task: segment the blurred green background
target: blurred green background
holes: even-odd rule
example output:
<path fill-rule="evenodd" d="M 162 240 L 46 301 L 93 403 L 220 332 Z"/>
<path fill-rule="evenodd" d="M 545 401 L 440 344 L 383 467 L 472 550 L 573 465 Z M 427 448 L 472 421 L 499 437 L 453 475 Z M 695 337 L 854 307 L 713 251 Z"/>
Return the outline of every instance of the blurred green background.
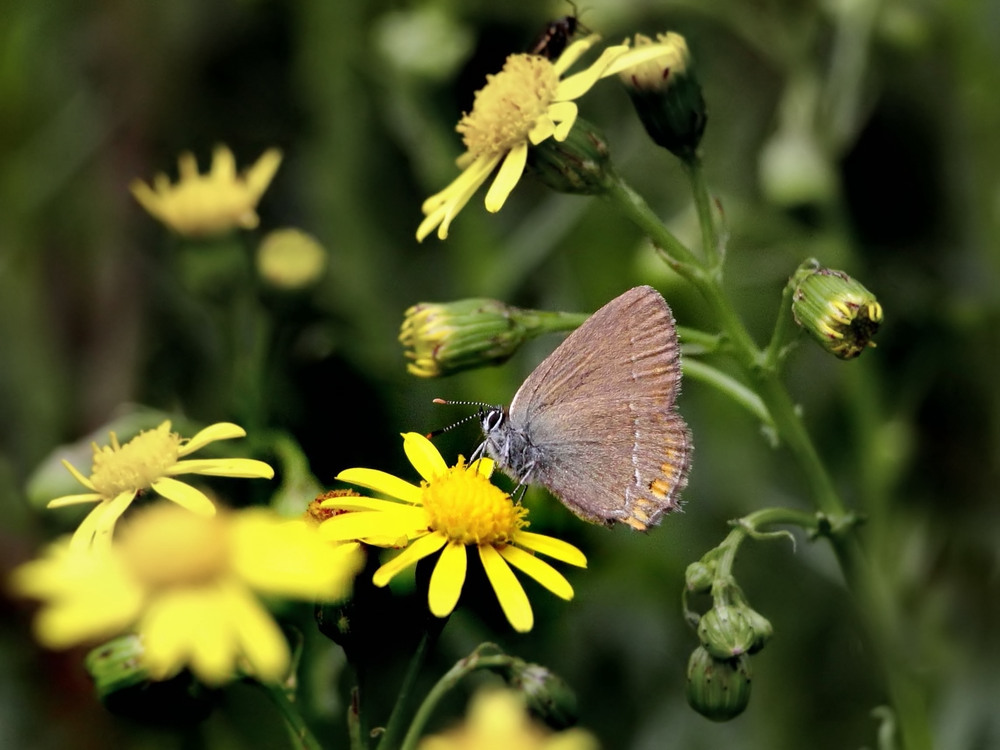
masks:
<path fill-rule="evenodd" d="M 555 194 L 525 178 L 499 215 L 486 214 L 480 193 L 458 217 L 447 241 L 414 242 L 421 201 L 452 180 L 461 145 L 453 127 L 486 77 L 570 7 L 565 3 L 233 1 L 27 3 L 12 1 L 0 13 L 0 554 L 4 574 L 74 520 L 28 503 L 25 483 L 55 448 L 91 434 L 139 403 L 197 423 L 232 419 L 253 430 L 285 430 L 299 441 L 321 483 L 350 466 L 378 467 L 410 478 L 398 434 L 436 428 L 465 414 L 429 404 L 434 396 L 504 403 L 557 339 L 536 340 L 504 366 L 430 382 L 408 377 L 396 338 L 403 311 L 413 303 L 486 295 L 529 307 L 590 311 L 639 282 L 663 291 L 681 325 L 713 329 L 697 296 L 664 268 L 636 229 L 599 200 Z M 710 109 L 703 153 L 708 178 L 729 223 L 728 289 L 760 342 L 770 334 L 784 280 L 809 255 L 862 280 L 886 310 L 877 348 L 845 364 L 805 341 L 790 359 L 786 379 L 845 496 L 869 521 L 864 533 L 905 611 L 914 668 L 929 685 L 931 719 L 940 748 L 1000 747 L 999 680 L 1000 401 L 998 397 L 1000 170 L 1000 6 L 988 0 L 590 0 L 581 6 L 581 22 L 609 40 L 672 29 L 687 36 Z M 772 621 L 777 636 L 754 660 L 754 696 L 744 716 L 716 725 L 689 710 L 684 699 L 684 668 L 696 640 L 680 615 L 684 567 L 724 538 L 727 520 L 768 505 L 810 506 L 797 467 L 781 449 L 772 450 L 752 417 L 701 384 L 687 382 L 679 404 L 695 435 L 696 455 L 684 510 L 647 535 L 586 527 L 540 491 L 528 492 L 534 529 L 570 539 L 588 553 L 589 570 L 568 572 L 578 595 L 568 605 L 527 582 L 537 617 L 533 633 L 515 636 L 475 579 L 444 634 L 428 680 L 487 638 L 561 673 L 578 692 L 582 720 L 609 748 L 851 748 L 875 745 L 878 724 L 869 711 L 887 699 L 866 637 L 825 543 L 746 544 L 736 572 L 752 604 Z M 29 640 L 29 606 L 4 598 L 0 640 L 0 747 L 272 747 L 286 743 L 277 712 L 246 685 L 230 688 L 207 723 L 178 730 L 111 716 L 95 702 L 78 653 L 44 653 Z M 168 234 L 135 203 L 126 186 L 163 170 L 175 176 L 177 154 L 190 148 L 206 170 L 214 144 L 228 143 L 242 168 L 276 144 L 286 157 L 260 207 L 261 229 L 211 245 L 206 254 Z M 243 256 L 268 229 L 295 225 L 319 238 L 331 255 L 324 281 L 306 293 L 251 292 L 268 330 L 265 377 L 248 385 L 228 341 L 241 329 L 247 282 L 227 276 L 226 252 Z M 617 167 L 681 237 L 695 243 L 698 226 L 677 160 L 649 144 L 620 85 L 611 79 L 581 100 L 582 115 L 606 130 Z M 330 747 L 347 746 L 338 728 L 345 707 L 328 698 L 314 702 Z M 438 440 L 446 457 L 469 453 L 479 438 L 474 424 Z M 339 663 L 318 642 L 310 679 L 329 685 Z M 373 623 L 391 654 L 400 621 Z M 434 719 L 439 727 L 461 712 L 459 696 Z"/>

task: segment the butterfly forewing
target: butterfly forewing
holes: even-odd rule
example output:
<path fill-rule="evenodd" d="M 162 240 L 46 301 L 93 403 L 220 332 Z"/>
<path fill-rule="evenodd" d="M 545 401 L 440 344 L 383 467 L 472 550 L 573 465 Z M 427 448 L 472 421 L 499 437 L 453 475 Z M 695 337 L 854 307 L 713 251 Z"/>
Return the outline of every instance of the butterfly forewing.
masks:
<path fill-rule="evenodd" d="M 637 287 L 606 304 L 577 329 L 533 372 L 518 391 L 509 410 L 511 434 L 531 441 L 535 457 L 527 481 L 544 485 L 580 516 L 608 523 L 617 520 L 640 529 L 656 524 L 664 512 L 675 509 L 689 469 L 691 445 L 687 428 L 674 406 L 681 375 L 679 349 L 672 315 L 661 295 L 650 287 Z"/>

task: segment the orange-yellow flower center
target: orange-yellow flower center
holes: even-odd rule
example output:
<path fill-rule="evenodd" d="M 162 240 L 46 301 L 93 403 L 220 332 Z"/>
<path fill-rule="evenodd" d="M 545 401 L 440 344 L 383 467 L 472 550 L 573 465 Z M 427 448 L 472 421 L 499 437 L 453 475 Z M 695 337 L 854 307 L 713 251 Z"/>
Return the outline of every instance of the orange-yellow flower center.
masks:
<path fill-rule="evenodd" d="M 112 434 L 112 445 L 101 447 L 94 445 L 93 469 L 90 479 L 96 491 L 106 499 L 110 499 L 125 491 L 137 491 L 148 487 L 156 480 L 164 476 L 169 468 L 177 462 L 181 439 L 178 434 L 170 432 L 170 422 L 165 422 L 154 430 L 144 431 L 123 446 L 119 446 L 116 438 Z"/>
<path fill-rule="evenodd" d="M 487 76 L 487 85 L 476 93 L 472 112 L 464 115 L 456 128 L 461 135 L 468 151 L 474 157 L 504 153 L 527 139 L 528 134 L 553 102 L 559 81 L 558 75 L 552 63 L 545 58 L 536 55 L 516 54 L 508 57 L 501 72 Z"/>
<path fill-rule="evenodd" d="M 524 518 L 527 509 L 513 503 L 510 497 L 477 471 L 466 466 L 461 458 L 457 465 L 448 469 L 447 473 L 423 485 L 422 503 L 428 516 L 429 527 L 444 534 L 453 540 L 467 545 L 502 544 L 510 541 L 515 532 L 528 525 Z"/>
<path fill-rule="evenodd" d="M 116 545 L 127 562 L 129 568 L 139 581 L 149 588 L 161 588 L 195 586 L 217 580 L 229 569 L 230 548 L 229 537 L 230 526 L 224 516 L 205 517 L 169 504 L 158 504 L 144 510 L 125 526 Z"/>

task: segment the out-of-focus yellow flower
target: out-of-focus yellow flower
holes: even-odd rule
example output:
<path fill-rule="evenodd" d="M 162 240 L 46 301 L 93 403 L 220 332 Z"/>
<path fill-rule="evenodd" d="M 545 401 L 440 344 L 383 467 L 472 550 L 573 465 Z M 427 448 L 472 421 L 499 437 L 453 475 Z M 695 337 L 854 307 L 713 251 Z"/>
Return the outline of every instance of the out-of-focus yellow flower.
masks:
<path fill-rule="evenodd" d="M 282 289 L 293 290 L 308 286 L 319 280 L 325 270 L 327 262 L 327 253 L 321 244 L 309 234 L 293 228 L 273 230 L 265 236 L 257 250 L 256 263 L 259 275 L 271 285 Z"/>
<path fill-rule="evenodd" d="M 289 648 L 276 623 L 258 599 L 257 594 L 309 600 L 333 601 L 346 597 L 363 560 L 357 545 L 333 545 L 320 537 L 315 527 L 301 520 L 287 521 L 264 509 L 220 513 L 212 517 L 200 516 L 164 502 L 137 512 L 122 529 L 113 546 L 97 550 L 78 549 L 64 542 L 51 545 L 45 556 L 16 568 L 10 580 L 16 592 L 43 601 L 34 626 L 39 642 L 56 649 L 108 638 L 132 628 L 142 638 L 144 665 L 153 679 L 166 680 L 187 666 L 208 684 L 219 684 L 242 672 L 264 681 L 281 680 L 289 668 Z"/>
<path fill-rule="evenodd" d="M 140 492 L 149 489 L 199 515 L 213 515 L 216 507 L 202 491 L 171 477 L 182 474 L 271 479 L 275 471 L 267 464 L 259 460 L 240 458 L 179 460 L 214 441 L 246 436 L 245 430 L 233 423 L 216 423 L 198 432 L 193 438 L 185 440 L 171 430 L 171 421 L 165 421 L 155 429 L 142 432 L 124 445 L 120 445 L 114 432 L 110 433 L 111 445 L 100 447 L 93 443 L 94 458 L 91 476 L 86 477 L 67 461 L 62 462 L 70 472 L 89 492 L 59 497 L 49 502 L 47 507 L 54 508 L 89 502 L 98 503 L 79 526 L 71 539 L 74 549 L 109 545 L 116 522 Z"/>
<path fill-rule="evenodd" d="M 168 177 L 160 172 L 154 179 L 152 188 L 141 180 L 134 180 L 129 189 L 141 205 L 153 216 L 171 229 L 184 236 L 197 237 L 225 232 L 238 227 L 246 229 L 255 228 L 259 222 L 256 206 L 273 178 L 282 160 L 281 151 L 274 148 L 266 150 L 253 166 L 241 174 L 237 174 L 234 155 L 227 146 L 217 146 L 214 152 L 211 170 L 206 175 L 199 174 L 196 159 L 190 152 L 183 152 L 179 158 L 179 180 L 172 186 Z"/>
<path fill-rule="evenodd" d="M 371 543 L 379 537 L 396 540 L 393 546 L 406 545 L 404 550 L 377 570 L 372 579 L 376 586 L 386 586 L 394 576 L 426 557 L 441 552 L 431 577 L 428 595 L 430 611 L 437 617 L 448 617 L 458 602 L 466 577 L 468 556 L 466 548 L 475 548 L 504 613 L 516 631 L 525 632 L 533 627 L 533 613 L 527 595 L 511 569 L 512 565 L 563 599 L 572 599 L 574 589 L 556 569 L 534 555 L 536 551 L 572 565 L 586 567 L 586 558 L 578 549 L 564 541 L 525 530 L 527 511 L 489 481 L 493 466 L 491 459 L 482 459 L 467 466 L 461 457 L 456 466 L 449 468 L 435 446 L 421 434 L 404 433 L 405 454 L 424 481 L 419 486 L 375 469 L 355 468 L 342 471 L 337 478 L 397 498 L 400 502 L 368 498 L 338 497 L 322 501 L 323 507 L 352 511 L 334 516 L 321 524 L 320 533 L 333 541 L 363 541 Z"/>
<path fill-rule="evenodd" d="M 563 74 L 600 39 L 599 35 L 591 35 L 569 45 L 554 62 L 540 55 L 515 54 L 508 57 L 501 72 L 487 76 L 486 86 L 476 93 L 472 112 L 464 115 L 456 129 L 462 136 L 467 151 L 456 162 L 463 171 L 448 187 L 424 201 L 422 211 L 425 217 L 415 235 L 420 242 L 436 228 L 439 239 L 446 239 L 451 221 L 499 165 L 499 170 L 485 198 L 487 211 L 496 212 L 501 208 L 524 172 L 529 148 L 551 137 L 564 142 L 575 123 L 578 111 L 575 101 L 592 88 L 598 81 L 663 53 L 660 44 L 633 50 L 627 44 L 608 47 L 587 69 L 564 78 Z"/>
<path fill-rule="evenodd" d="M 595 737 L 584 729 L 575 728 L 556 733 L 531 719 L 522 697 L 513 691 L 499 689 L 481 691 L 475 695 L 468 710 L 468 715 L 464 724 L 452 730 L 423 738 L 418 746 L 418 750 L 535 750 L 597 750 L 599 746 Z"/>

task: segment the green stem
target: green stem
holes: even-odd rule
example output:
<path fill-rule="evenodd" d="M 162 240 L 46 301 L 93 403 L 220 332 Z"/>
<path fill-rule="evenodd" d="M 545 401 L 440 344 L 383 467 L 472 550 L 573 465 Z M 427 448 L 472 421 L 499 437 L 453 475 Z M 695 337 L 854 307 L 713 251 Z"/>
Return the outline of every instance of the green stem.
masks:
<path fill-rule="evenodd" d="M 478 650 L 458 661 L 431 689 L 415 714 L 400 750 L 414 750 L 433 711 L 444 695 L 452 689 L 466 676 L 479 669 L 486 669 L 510 666 L 516 660 L 505 654 L 485 656 Z"/>
<path fill-rule="evenodd" d="M 685 376 L 709 385 L 724 393 L 734 401 L 746 409 L 767 426 L 773 429 L 774 424 L 763 402 L 755 392 L 730 376 L 696 358 L 687 357 L 682 360 L 682 368 Z"/>
<path fill-rule="evenodd" d="M 295 704 L 293 693 L 284 686 L 277 683 L 270 682 L 266 683 L 259 683 L 267 692 L 281 713 L 292 740 L 293 746 L 305 750 L 322 750 L 322 747 L 312 734 Z"/>
<path fill-rule="evenodd" d="M 419 643 L 409 666 L 398 695 L 397 700 L 385 729 L 377 746 L 378 750 L 393 750 L 399 746 L 398 737 L 402 734 L 404 722 L 409 713 L 412 690 L 426 658 L 433 637 L 429 632 L 425 631 Z"/>
<path fill-rule="evenodd" d="M 704 174 L 703 165 L 700 157 L 696 155 L 689 160 L 681 160 L 690 181 L 701 232 L 704 256 L 708 269 L 714 274 L 721 274 L 723 258 L 723 252 L 712 209 L 712 201 Z"/>

